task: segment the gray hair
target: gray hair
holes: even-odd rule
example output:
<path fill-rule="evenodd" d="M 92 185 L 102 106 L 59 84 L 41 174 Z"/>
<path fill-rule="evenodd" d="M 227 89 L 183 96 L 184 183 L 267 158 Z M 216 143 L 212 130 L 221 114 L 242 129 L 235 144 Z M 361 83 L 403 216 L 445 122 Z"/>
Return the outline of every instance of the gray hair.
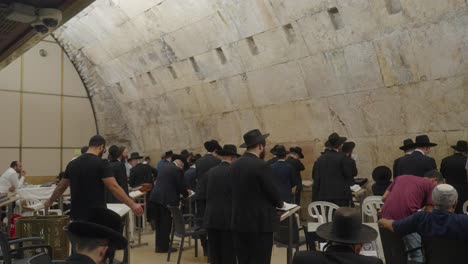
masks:
<path fill-rule="evenodd" d="M 442 210 L 448 210 L 454 207 L 457 202 L 458 198 L 458 194 L 456 190 L 453 186 L 446 184 L 439 184 L 433 189 L 432 194 L 432 198 L 434 206 L 435 209 Z"/>

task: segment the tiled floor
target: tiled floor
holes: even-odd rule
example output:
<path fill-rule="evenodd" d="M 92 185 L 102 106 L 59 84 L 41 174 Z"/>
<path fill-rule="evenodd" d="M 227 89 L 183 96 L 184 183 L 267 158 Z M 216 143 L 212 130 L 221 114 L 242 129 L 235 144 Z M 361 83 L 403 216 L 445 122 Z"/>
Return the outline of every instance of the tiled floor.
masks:
<path fill-rule="evenodd" d="M 154 233 L 152 234 L 144 235 L 142 238 L 143 242 L 148 242 L 150 245 L 137 248 L 131 249 L 130 256 L 130 263 L 137 264 L 154 263 L 176 263 L 177 261 L 178 252 L 172 253 L 170 262 L 166 262 L 167 254 L 155 253 L 154 250 Z M 201 247 L 199 247 L 199 256 L 197 259 L 194 255 L 194 248 L 193 243 L 191 247 L 187 246 L 182 255 L 181 263 L 187 264 L 198 263 L 207 263 L 207 258 L 202 256 L 203 254 Z M 278 248 L 274 247 L 273 250 L 271 264 L 286 264 L 286 248 Z"/>

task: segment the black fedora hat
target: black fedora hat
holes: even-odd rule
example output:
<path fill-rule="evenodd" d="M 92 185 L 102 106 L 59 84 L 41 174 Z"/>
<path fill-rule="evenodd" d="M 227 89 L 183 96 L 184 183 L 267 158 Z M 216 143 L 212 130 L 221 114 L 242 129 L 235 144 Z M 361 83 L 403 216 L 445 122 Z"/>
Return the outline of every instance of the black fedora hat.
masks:
<path fill-rule="evenodd" d="M 404 151 L 411 149 L 413 149 L 415 147 L 414 143 L 412 139 L 406 139 L 403 141 L 403 145 L 400 147 L 399 148 Z"/>
<path fill-rule="evenodd" d="M 347 142 L 343 143 L 342 150 L 343 153 L 351 153 L 354 149 L 356 145 L 355 143 L 350 141 L 351 142 Z"/>
<path fill-rule="evenodd" d="M 121 232 L 122 228 L 122 220 L 120 216 L 116 213 L 106 208 L 94 208 L 89 211 L 90 216 L 86 221 L 80 220 L 71 222 L 65 229 L 70 233 L 76 236 L 81 237 L 100 239 L 107 239 L 109 242 L 109 246 L 110 246 L 116 249 L 123 249 L 127 247 L 127 239 L 124 238 Z"/>
<path fill-rule="evenodd" d="M 193 153 L 188 151 L 189 150 L 185 149 L 181 151 L 180 155 L 186 157 L 193 155 Z"/>
<path fill-rule="evenodd" d="M 294 147 L 292 147 L 288 150 L 292 153 L 296 153 L 300 158 L 301 159 L 305 158 L 304 157 L 303 153 L 302 152 L 302 148 L 298 146 Z"/>
<path fill-rule="evenodd" d="M 166 158 L 172 157 L 174 153 L 173 152 L 172 150 L 168 150 L 170 151 L 166 151 L 163 157 Z"/>
<path fill-rule="evenodd" d="M 144 157 L 138 154 L 140 153 L 137 152 L 133 152 L 128 159 L 129 161 L 135 159 L 143 159 Z"/>
<path fill-rule="evenodd" d="M 276 155 L 276 149 L 278 146 L 278 144 L 277 144 L 275 145 L 274 145 L 272 149 L 270 151 L 271 154 Z"/>
<path fill-rule="evenodd" d="M 240 156 L 237 152 L 237 147 L 235 145 L 225 144 L 222 149 L 218 151 L 217 152 L 218 155 L 223 156 L 234 156 L 238 157 Z"/>
<path fill-rule="evenodd" d="M 222 149 L 222 148 L 218 142 L 219 141 L 212 139 L 214 140 L 211 140 L 204 142 L 204 146 L 207 151 L 210 152 L 218 151 Z"/>
<path fill-rule="evenodd" d="M 371 227 L 363 224 L 362 223 L 361 213 L 356 209 L 345 207 L 341 207 L 335 211 L 332 222 L 323 224 L 318 227 L 316 231 L 317 235 L 322 238 L 330 241 L 348 244 L 362 244 L 374 241 L 377 237 L 377 231 Z"/>
<path fill-rule="evenodd" d="M 414 145 L 416 146 L 414 147 L 430 147 L 437 146 L 437 144 L 436 143 L 432 143 L 427 135 L 419 135 L 417 136 L 416 136 Z"/>
<path fill-rule="evenodd" d="M 468 146 L 467 141 L 461 140 L 459 140 L 455 146 L 450 146 L 454 149 L 461 152 L 467 152 L 468 150 Z"/>
<path fill-rule="evenodd" d="M 330 148 L 337 148 L 343 144 L 346 140 L 348 138 L 344 137 L 341 137 L 335 132 L 329 136 L 327 141 L 325 143 L 325 147 Z"/>
<path fill-rule="evenodd" d="M 377 166 L 372 172 L 372 177 L 375 182 L 386 182 L 390 180 L 392 175 L 392 172 L 390 168 L 386 166 Z"/>
<path fill-rule="evenodd" d="M 276 156 L 281 156 L 289 154 L 290 152 L 286 150 L 286 148 L 282 145 L 278 145 L 275 151 L 276 155 L 275 153 Z"/>
<path fill-rule="evenodd" d="M 255 129 L 248 132 L 243 136 L 244 142 L 244 143 L 239 146 L 242 148 L 247 148 L 253 146 L 260 143 L 264 143 L 266 138 L 270 135 L 268 134 L 262 134 L 259 129 Z"/>

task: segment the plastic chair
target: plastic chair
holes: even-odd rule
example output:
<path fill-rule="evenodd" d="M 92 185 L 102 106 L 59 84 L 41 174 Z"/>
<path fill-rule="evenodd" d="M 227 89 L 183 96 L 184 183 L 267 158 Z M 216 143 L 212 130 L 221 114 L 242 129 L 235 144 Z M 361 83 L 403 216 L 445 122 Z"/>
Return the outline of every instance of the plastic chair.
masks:
<path fill-rule="evenodd" d="M 184 241 L 186 237 L 193 237 L 195 240 L 195 257 L 199 256 L 198 255 L 198 237 L 201 235 L 206 235 L 207 233 L 205 229 L 194 230 L 191 228 L 186 229 L 186 222 L 179 207 L 173 206 L 168 206 L 172 216 L 173 226 L 171 234 L 169 249 L 167 259 L 167 261 L 170 261 L 171 251 L 174 239 L 174 236 L 180 237 L 181 239 L 177 263 L 180 264 L 181 257 L 184 245 Z"/>
<path fill-rule="evenodd" d="M 50 245 L 45 244 L 45 242 L 42 238 L 36 237 L 25 238 L 13 239 L 8 240 L 8 237 L 4 233 L 0 232 L 0 240 L 1 258 L 4 264 L 12 264 L 14 259 L 15 264 L 17 259 L 23 259 L 24 252 L 28 251 L 32 251 L 34 252 L 39 249 L 43 252 L 44 254 L 46 250 L 50 259 L 52 259 L 52 249 Z M 23 244 L 31 244 L 26 246 Z"/>
<path fill-rule="evenodd" d="M 434 238 L 430 239 L 423 239 L 423 246 L 426 259 L 426 264 L 452 263 L 466 263 L 468 256 L 468 241 L 452 240 L 440 238 Z"/>
<path fill-rule="evenodd" d="M 331 222 L 332 220 L 333 214 L 335 210 L 339 208 L 339 206 L 335 204 L 329 202 L 321 201 L 317 201 L 309 204 L 308 208 L 308 212 L 311 217 L 317 219 L 319 223 L 324 223 Z"/>
<path fill-rule="evenodd" d="M 307 240 L 307 236 L 306 227 L 300 225 L 299 216 L 298 214 L 294 214 L 295 220 L 297 221 L 293 221 L 293 238 L 292 245 L 298 253 L 300 246 L 306 245 L 308 250 L 310 250 L 309 245 Z M 283 248 L 288 246 L 289 238 L 289 219 L 280 222 L 279 230 L 274 234 L 274 242 L 277 247 L 283 247 Z M 300 235 L 300 231 L 302 231 L 304 235 L 303 240 Z"/>
<path fill-rule="evenodd" d="M 361 209 L 362 211 L 362 216 L 363 222 L 366 218 L 367 215 L 367 219 L 372 218 L 373 219 L 373 223 L 376 223 L 378 220 L 378 212 L 381 208 L 384 203 L 382 200 L 382 196 L 369 196 L 364 199 Z"/>
<path fill-rule="evenodd" d="M 468 214 L 468 200 L 464 202 L 463 207 L 462 206 L 463 212 L 464 214 Z"/>
<path fill-rule="evenodd" d="M 37 255 L 25 260 L 25 263 L 30 264 L 51 264 L 52 262 L 48 254 L 44 253 Z M 15 260 L 15 264 L 19 264 L 16 262 Z"/>

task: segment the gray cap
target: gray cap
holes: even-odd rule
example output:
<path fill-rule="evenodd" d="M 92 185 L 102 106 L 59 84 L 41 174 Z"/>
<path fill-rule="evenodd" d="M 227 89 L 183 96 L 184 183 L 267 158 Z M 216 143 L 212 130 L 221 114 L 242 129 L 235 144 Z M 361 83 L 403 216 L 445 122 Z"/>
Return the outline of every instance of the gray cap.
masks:
<path fill-rule="evenodd" d="M 456 203 L 458 198 L 458 194 L 455 188 L 452 186 L 448 184 L 439 184 L 433 189 L 432 194 L 432 198 L 434 206 L 436 209 L 447 210 L 451 208 Z"/>

